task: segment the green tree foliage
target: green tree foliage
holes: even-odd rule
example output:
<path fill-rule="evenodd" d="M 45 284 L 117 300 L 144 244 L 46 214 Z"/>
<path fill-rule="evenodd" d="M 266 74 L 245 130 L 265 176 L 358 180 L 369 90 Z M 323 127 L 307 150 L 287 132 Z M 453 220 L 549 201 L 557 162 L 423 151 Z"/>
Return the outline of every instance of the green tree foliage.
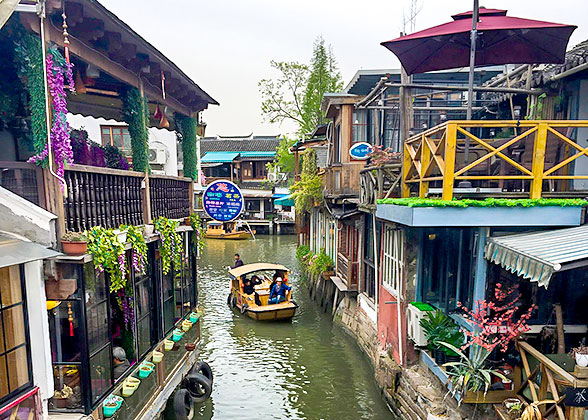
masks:
<path fill-rule="evenodd" d="M 341 90 L 343 86 L 341 76 L 337 68 L 336 60 L 331 48 L 326 46 L 323 38 L 319 37 L 315 42 L 310 66 L 296 62 L 283 62 L 271 61 L 270 66 L 279 72 L 279 77 L 271 79 L 262 79 L 258 84 L 262 99 L 262 114 L 265 120 L 271 123 L 280 123 L 288 119 L 298 124 L 300 134 L 305 134 L 313 131 L 317 124 L 324 122 L 325 118 L 320 108 L 323 95 L 328 92 L 336 92 Z"/>
<path fill-rule="evenodd" d="M 289 149 L 296 143 L 296 139 L 291 139 L 286 136 L 283 136 L 276 150 L 276 155 L 273 162 L 267 164 L 267 168 L 269 172 L 277 171 L 282 172 L 288 174 L 288 176 L 291 180 L 294 172 L 294 166 L 295 162 L 294 155 L 290 153 Z"/>
<path fill-rule="evenodd" d="M 148 157 L 148 141 L 149 139 L 148 126 L 149 117 L 146 99 L 142 97 L 138 89 L 133 88 L 125 88 L 122 93 L 121 97 L 123 104 L 123 115 L 124 121 L 128 124 L 128 128 L 131 138 L 131 143 L 133 163 L 133 171 L 150 173 L 150 167 Z"/>
<path fill-rule="evenodd" d="M 302 166 L 301 177 L 299 181 L 295 182 L 291 188 L 292 194 L 295 201 L 295 208 L 298 213 L 309 213 L 315 205 L 322 204 L 323 200 L 322 189 L 323 191 L 322 181 L 321 177 L 317 174 L 317 158 L 316 151 L 311 148 L 304 153 L 304 158 Z"/>
<path fill-rule="evenodd" d="M 340 92 L 343 88 L 343 83 L 331 46 L 326 46 L 323 37 L 318 37 L 315 41 L 313 51 L 313 55 L 310 67 L 310 74 L 307 83 L 302 104 L 302 119 L 304 123 L 301 128 L 303 133 L 309 133 L 313 131 L 317 125 L 327 122 L 325 114 L 321 109 L 321 104 L 324 94 L 330 92 Z"/>

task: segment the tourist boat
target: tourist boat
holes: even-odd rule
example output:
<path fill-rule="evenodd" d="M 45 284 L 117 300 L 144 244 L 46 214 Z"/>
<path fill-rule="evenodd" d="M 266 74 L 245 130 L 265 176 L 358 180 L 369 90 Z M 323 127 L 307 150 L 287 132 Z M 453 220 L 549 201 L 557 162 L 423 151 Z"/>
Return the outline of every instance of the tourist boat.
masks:
<path fill-rule="evenodd" d="M 265 321 L 280 320 L 290 320 L 294 316 L 298 306 L 292 299 L 292 291 L 287 292 L 286 301 L 276 304 L 268 304 L 270 289 L 276 276 L 282 278 L 284 284 L 288 284 L 288 279 L 289 269 L 282 265 L 266 263 L 252 263 L 228 270 L 231 280 L 231 290 L 229 294 L 227 303 L 233 308 L 237 308 L 244 314 L 255 320 Z M 243 282 L 247 277 L 251 278 L 256 275 L 260 282 L 254 286 L 255 292 L 252 294 L 245 294 L 243 290 L 244 286 Z"/>
<path fill-rule="evenodd" d="M 244 230 L 242 226 L 235 222 L 225 222 L 211 221 L 207 223 L 207 224 L 204 236 L 206 238 L 237 240 L 250 239 L 254 234 L 250 231 Z"/>

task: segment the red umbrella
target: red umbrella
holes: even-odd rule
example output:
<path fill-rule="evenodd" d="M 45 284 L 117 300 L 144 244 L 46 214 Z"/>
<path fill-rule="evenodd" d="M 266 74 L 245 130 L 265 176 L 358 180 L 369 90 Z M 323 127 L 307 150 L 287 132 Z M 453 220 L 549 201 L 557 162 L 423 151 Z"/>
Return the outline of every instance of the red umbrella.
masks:
<path fill-rule="evenodd" d="M 480 8 L 477 26 L 475 60 L 475 65 L 527 64 L 544 63 L 563 63 L 568 41 L 576 26 L 506 16 L 507 10 Z M 473 27 L 473 12 L 466 12 L 452 16 L 453 21 L 389 41 L 381 43 L 398 57 L 408 74 L 422 73 L 430 71 L 469 66 L 470 58 L 471 35 Z"/>

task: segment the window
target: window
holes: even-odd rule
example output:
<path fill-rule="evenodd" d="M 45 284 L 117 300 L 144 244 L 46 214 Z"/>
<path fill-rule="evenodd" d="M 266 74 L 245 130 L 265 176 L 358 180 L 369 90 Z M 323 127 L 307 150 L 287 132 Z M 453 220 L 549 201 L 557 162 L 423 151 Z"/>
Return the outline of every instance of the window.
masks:
<path fill-rule="evenodd" d="M 364 256 L 363 260 L 364 264 L 364 274 L 363 291 L 373 300 L 375 300 L 376 288 L 376 276 L 374 259 L 375 255 L 373 222 L 370 214 L 365 217 L 364 242 Z"/>
<path fill-rule="evenodd" d="M 24 284 L 21 274 L 21 266 L 13 266 L 0 268 L 0 405 L 22 390 L 32 385 L 30 373 L 30 356 L 28 346 L 28 327 L 26 323 L 26 309 L 24 289 Z"/>
<path fill-rule="evenodd" d="M 386 226 L 383 241 L 383 286 L 393 295 L 398 297 L 399 285 L 403 270 L 403 231 Z"/>
<path fill-rule="evenodd" d="M 361 142 L 368 142 L 369 139 L 368 134 L 369 119 L 368 115 L 368 110 L 354 110 L 353 113 L 352 136 L 352 143 Z"/>
<path fill-rule="evenodd" d="M 401 152 L 401 145 L 399 140 L 400 122 L 400 114 L 398 110 L 385 110 L 384 117 L 384 133 L 383 144 L 384 148 L 391 148 L 392 151 L 397 152 Z"/>
<path fill-rule="evenodd" d="M 176 307 L 175 316 L 177 320 L 185 315 L 195 306 L 193 302 L 194 294 L 194 288 L 193 275 L 191 263 L 192 262 L 193 254 L 190 249 L 189 238 L 187 234 L 182 234 L 183 248 L 184 248 L 181 268 L 179 272 L 174 272 L 174 282 L 176 301 Z"/>
<path fill-rule="evenodd" d="M 334 144 L 333 163 L 340 163 L 341 161 L 341 125 L 340 123 L 335 127 Z"/>
<path fill-rule="evenodd" d="M 153 269 L 152 264 L 147 264 L 146 273 L 144 274 L 135 273 L 135 294 L 134 299 L 136 322 L 137 343 L 138 355 L 139 358 L 143 357 L 157 341 L 158 337 L 156 324 L 157 320 L 157 316 L 155 302 L 155 291 Z M 152 248 L 148 247 L 147 261 L 154 257 L 151 252 Z"/>
<path fill-rule="evenodd" d="M 127 126 L 105 126 L 101 125 L 101 133 L 102 145 L 105 146 L 111 145 L 123 151 L 131 151 L 131 137 Z"/>
<path fill-rule="evenodd" d="M 255 178 L 257 179 L 261 179 L 266 178 L 267 174 L 267 168 L 266 166 L 267 162 L 263 161 L 257 161 L 253 163 L 255 174 Z"/>

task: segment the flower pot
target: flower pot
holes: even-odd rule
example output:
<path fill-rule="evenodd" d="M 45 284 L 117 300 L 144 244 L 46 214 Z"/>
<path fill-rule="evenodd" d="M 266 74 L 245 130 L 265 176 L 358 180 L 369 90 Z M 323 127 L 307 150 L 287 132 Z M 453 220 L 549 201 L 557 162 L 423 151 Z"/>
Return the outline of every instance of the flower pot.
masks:
<path fill-rule="evenodd" d="M 460 359 L 459 355 L 453 355 L 445 353 L 445 362 L 443 363 L 454 362 L 459 362 L 460 360 Z"/>
<path fill-rule="evenodd" d="M 434 349 L 432 353 L 433 353 L 433 357 L 437 365 L 439 365 L 439 366 L 445 363 L 446 361 L 446 356 L 445 352 L 441 349 Z"/>
<path fill-rule="evenodd" d="M 126 243 L 127 235 L 127 231 L 122 231 L 118 233 L 117 234 L 117 238 L 121 244 L 125 244 Z"/>
<path fill-rule="evenodd" d="M 512 390 L 513 386 L 513 384 L 512 380 L 507 378 L 506 380 L 501 380 L 502 383 L 504 387 L 504 390 Z"/>
<path fill-rule="evenodd" d="M 189 317 L 190 322 L 193 324 L 197 322 L 199 318 L 199 315 L 196 313 L 192 312 Z"/>
<path fill-rule="evenodd" d="M 124 383 L 122 389 L 122 396 L 126 398 L 132 396 L 135 391 L 137 388 L 136 386 L 130 385 L 126 383 Z"/>
<path fill-rule="evenodd" d="M 154 351 L 152 357 L 153 364 L 154 363 L 159 363 L 161 362 L 164 355 L 164 354 L 158 351 Z M 172 348 L 173 346 L 173 341 L 172 343 Z"/>
<path fill-rule="evenodd" d="M 53 397 L 52 400 L 53 404 L 55 408 L 66 408 L 68 404 L 68 399 L 66 398 L 57 398 Z"/>
<path fill-rule="evenodd" d="M 190 352 L 195 350 L 196 345 L 193 343 L 186 343 L 185 345 L 185 349 Z"/>
<path fill-rule="evenodd" d="M 184 332 L 187 332 L 192 326 L 192 322 L 188 320 L 184 320 L 186 321 L 183 321 L 181 327 Z"/>
<path fill-rule="evenodd" d="M 519 418 L 522 413 L 524 406 L 521 400 L 517 398 L 508 398 L 503 401 L 503 405 L 507 414 L 510 419 L 514 420 Z M 517 405 L 521 408 L 516 410 L 512 408 Z"/>
<path fill-rule="evenodd" d="M 77 256 L 84 255 L 87 251 L 87 242 L 78 242 L 62 241 L 63 252 L 71 256 Z"/>
<path fill-rule="evenodd" d="M 175 342 L 177 342 L 183 337 L 184 333 L 182 330 L 176 329 L 175 329 L 172 334 L 172 340 Z"/>
<path fill-rule="evenodd" d="M 146 378 L 152 373 L 152 369 L 151 369 L 147 367 L 140 367 L 139 370 L 138 374 L 140 378 Z"/>
<path fill-rule="evenodd" d="M 116 411 L 121 407 L 123 399 L 120 397 L 115 395 L 111 395 L 104 401 L 103 406 L 103 413 L 105 417 L 109 417 L 113 416 Z"/>
<path fill-rule="evenodd" d="M 575 355 L 576 364 L 581 367 L 587 367 L 588 365 L 588 354 L 584 353 L 580 353 L 576 352 Z"/>
<path fill-rule="evenodd" d="M 165 341 L 164 339 L 164 347 L 165 351 L 169 351 L 172 350 L 173 346 L 174 346 L 174 342 L 171 340 L 166 339 Z"/>

